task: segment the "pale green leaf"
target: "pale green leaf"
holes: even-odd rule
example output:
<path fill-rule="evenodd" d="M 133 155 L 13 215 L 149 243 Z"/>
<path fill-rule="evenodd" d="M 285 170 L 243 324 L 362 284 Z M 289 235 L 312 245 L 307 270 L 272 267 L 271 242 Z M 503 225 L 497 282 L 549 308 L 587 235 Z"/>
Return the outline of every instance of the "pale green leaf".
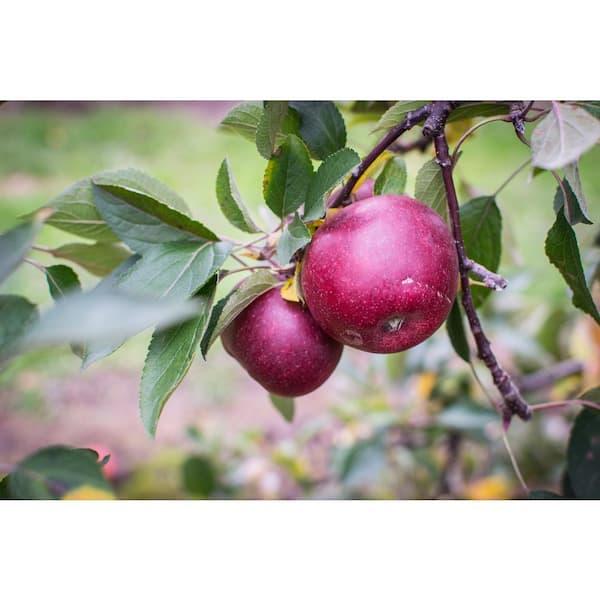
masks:
<path fill-rule="evenodd" d="M 441 170 L 434 158 L 426 162 L 421 168 L 417 174 L 415 186 L 415 198 L 427 205 L 440 214 L 444 220 L 447 220 L 446 195 Z"/>
<path fill-rule="evenodd" d="M 268 394 L 273 405 L 281 415 L 287 422 L 292 422 L 295 414 L 295 399 L 290 397 L 283 397 L 272 394 Z"/>
<path fill-rule="evenodd" d="M 279 240 L 276 253 L 276 258 L 280 265 L 284 265 L 288 263 L 296 251 L 303 247 L 310 242 L 311 236 L 307 228 L 297 213 L 296 213 L 293 220 L 284 230 Z"/>
<path fill-rule="evenodd" d="M 392 156 L 386 163 L 382 171 L 375 181 L 374 188 L 375 195 L 394 194 L 402 195 L 405 191 L 407 176 L 407 169 L 405 160 L 399 156 Z"/>

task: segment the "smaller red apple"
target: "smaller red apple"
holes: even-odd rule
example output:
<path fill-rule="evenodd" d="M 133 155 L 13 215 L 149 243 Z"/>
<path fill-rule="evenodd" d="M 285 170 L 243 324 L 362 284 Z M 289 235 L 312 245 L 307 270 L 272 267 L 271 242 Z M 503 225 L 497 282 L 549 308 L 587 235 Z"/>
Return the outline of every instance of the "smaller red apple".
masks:
<path fill-rule="evenodd" d="M 321 385 L 331 374 L 337 365 L 342 354 L 343 346 L 334 340 L 322 330 L 305 307 L 299 303 L 286 301 L 282 297 L 279 288 L 273 288 L 260 296 L 240 313 L 220 336 L 225 350 L 239 362 L 255 380 L 271 393 L 286 397 L 295 397 L 310 393 Z"/>

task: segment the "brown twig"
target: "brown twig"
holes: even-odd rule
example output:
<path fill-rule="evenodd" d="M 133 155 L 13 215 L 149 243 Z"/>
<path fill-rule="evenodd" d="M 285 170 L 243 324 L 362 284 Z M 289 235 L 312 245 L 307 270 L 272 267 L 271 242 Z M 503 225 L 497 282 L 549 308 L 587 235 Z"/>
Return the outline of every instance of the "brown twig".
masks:
<path fill-rule="evenodd" d="M 352 172 L 351 176 L 342 188 L 339 194 L 334 197 L 328 207 L 333 208 L 341 206 L 346 203 L 355 184 L 370 166 L 397 138 L 420 122 L 429 117 L 432 104 L 436 103 L 430 103 L 414 111 L 409 112 L 401 122 L 390 130 Z"/>
<path fill-rule="evenodd" d="M 505 289 L 507 285 L 506 279 L 500 275 L 490 271 L 482 265 L 466 257 L 464 265 L 466 269 L 480 278 L 485 286 L 497 291 Z"/>
<path fill-rule="evenodd" d="M 458 200 L 452 176 L 452 165 L 448 145 L 444 131 L 446 119 L 453 107 L 451 102 L 435 102 L 432 108 L 432 113 L 440 116 L 436 118 L 429 117 L 430 124 L 429 131 L 433 137 L 437 161 L 440 167 L 446 194 L 453 235 L 457 251 L 462 292 L 462 302 L 477 348 L 479 358 L 485 363 L 491 374 L 494 382 L 502 397 L 503 402 L 501 408 L 505 430 L 509 426 L 512 416 L 517 415 L 527 421 L 531 416 L 531 409 L 522 397 L 520 392 L 510 376 L 500 365 L 491 348 L 491 344 L 485 334 L 474 306 L 469 281 L 468 259 L 465 250 L 460 221 Z"/>

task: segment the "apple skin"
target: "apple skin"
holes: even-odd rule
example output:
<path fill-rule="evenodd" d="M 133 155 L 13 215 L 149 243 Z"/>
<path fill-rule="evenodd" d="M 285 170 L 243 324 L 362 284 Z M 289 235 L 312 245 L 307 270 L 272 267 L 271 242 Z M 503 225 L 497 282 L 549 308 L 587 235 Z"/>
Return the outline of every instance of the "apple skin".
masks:
<path fill-rule="evenodd" d="M 408 196 L 388 194 L 353 203 L 330 216 L 316 232 L 305 253 L 301 273 L 301 286 L 305 302 L 314 318 L 329 335 L 344 344 L 372 353 L 391 353 L 405 350 L 420 343 L 433 334 L 447 318 L 456 295 L 458 280 L 458 261 L 454 243 L 447 226 L 438 214 L 426 205 Z"/>
<path fill-rule="evenodd" d="M 290 302 L 283 299 L 279 288 L 273 288 L 260 296 L 240 313 L 220 336 L 225 350 L 238 361 L 255 380 L 271 393 L 286 397 L 302 396 L 315 390 L 327 380 L 339 362 L 344 346 L 329 336 L 320 328 L 307 309 L 297 302 Z"/>

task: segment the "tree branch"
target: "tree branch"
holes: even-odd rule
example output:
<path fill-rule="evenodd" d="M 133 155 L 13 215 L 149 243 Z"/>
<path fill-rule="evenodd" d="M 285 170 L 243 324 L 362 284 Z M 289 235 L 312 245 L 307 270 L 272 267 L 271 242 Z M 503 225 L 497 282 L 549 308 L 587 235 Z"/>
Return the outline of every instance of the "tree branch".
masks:
<path fill-rule="evenodd" d="M 507 285 L 506 279 L 500 275 L 490 271 L 482 265 L 466 257 L 464 264 L 465 268 L 480 278 L 485 285 L 490 288 L 497 291 L 505 289 Z"/>
<path fill-rule="evenodd" d="M 417 124 L 430 116 L 431 106 L 437 103 L 430 103 L 414 111 L 409 112 L 401 122 L 390 130 L 353 171 L 351 176 L 345 184 L 338 195 L 332 200 L 328 207 L 333 208 L 346 204 L 352 190 L 357 181 L 377 158 L 399 137 L 405 132 L 411 129 Z"/>
<path fill-rule="evenodd" d="M 491 374 L 494 382 L 502 397 L 501 409 L 505 430 L 509 426 L 512 416 L 516 414 L 524 420 L 528 420 L 532 414 L 531 409 L 522 397 L 519 390 L 509 375 L 499 364 L 492 350 L 491 345 L 484 332 L 474 306 L 469 281 L 469 264 L 464 245 L 461 228 L 457 195 L 452 176 L 452 163 L 450 159 L 448 144 L 444 133 L 445 121 L 453 106 L 451 102 L 436 102 L 432 104 L 431 114 L 426 123 L 429 127 L 428 132 L 433 135 L 437 161 L 440 166 L 446 194 L 453 235 L 457 251 L 462 291 L 462 302 L 477 348 L 479 358 L 485 363 Z M 433 113 L 436 117 L 432 118 Z"/>
<path fill-rule="evenodd" d="M 558 381 L 567 377 L 575 375 L 580 375 L 583 371 L 583 364 L 577 360 L 566 360 L 526 376 L 522 377 L 518 380 L 519 387 L 522 393 L 527 393 L 532 392 L 549 387 Z"/>

